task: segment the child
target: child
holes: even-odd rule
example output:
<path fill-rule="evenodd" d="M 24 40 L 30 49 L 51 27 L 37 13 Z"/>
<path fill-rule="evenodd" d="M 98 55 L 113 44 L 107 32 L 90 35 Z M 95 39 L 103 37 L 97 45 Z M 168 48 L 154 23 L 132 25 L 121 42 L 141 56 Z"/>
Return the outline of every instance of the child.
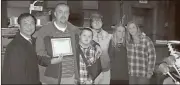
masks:
<path fill-rule="evenodd" d="M 93 81 L 88 72 L 87 68 L 86 68 L 87 66 L 84 61 L 82 57 L 83 57 L 84 54 L 84 56 L 87 61 L 89 65 L 88 66 L 93 64 L 96 60 L 95 52 L 96 53 L 95 47 L 94 47 L 89 43 L 92 41 L 93 37 L 93 33 L 91 29 L 87 28 L 83 28 L 80 34 L 79 39 L 78 49 L 77 50 L 79 51 L 77 51 L 79 66 L 79 70 L 78 68 L 79 72 L 79 84 L 93 84 Z M 82 53 L 80 52 L 81 50 L 82 52 Z"/>

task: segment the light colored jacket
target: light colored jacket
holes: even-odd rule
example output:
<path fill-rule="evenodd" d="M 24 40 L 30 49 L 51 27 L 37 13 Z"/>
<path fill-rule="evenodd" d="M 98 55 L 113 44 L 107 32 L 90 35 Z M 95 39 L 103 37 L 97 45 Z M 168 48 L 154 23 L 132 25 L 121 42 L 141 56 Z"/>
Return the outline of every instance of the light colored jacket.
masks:
<path fill-rule="evenodd" d="M 100 46 L 102 50 L 102 54 L 100 58 L 101 58 L 101 64 L 104 72 L 105 71 L 106 71 L 110 69 L 110 59 L 108 53 L 109 42 L 110 42 L 112 35 L 107 32 L 103 30 L 99 33 L 98 33 L 93 29 L 92 28 L 93 34 L 93 40 L 100 44 Z"/>

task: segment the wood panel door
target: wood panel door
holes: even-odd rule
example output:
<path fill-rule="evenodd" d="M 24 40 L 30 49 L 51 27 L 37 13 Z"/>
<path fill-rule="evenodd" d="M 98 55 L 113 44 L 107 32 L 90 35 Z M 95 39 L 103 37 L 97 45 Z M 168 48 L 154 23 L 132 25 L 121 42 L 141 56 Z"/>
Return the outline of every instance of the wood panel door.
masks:
<path fill-rule="evenodd" d="M 142 32 L 143 32 L 149 36 L 151 38 L 152 38 L 153 30 L 152 31 L 153 25 L 153 9 L 149 8 L 142 8 L 132 7 L 132 20 L 134 20 L 138 25 Z"/>

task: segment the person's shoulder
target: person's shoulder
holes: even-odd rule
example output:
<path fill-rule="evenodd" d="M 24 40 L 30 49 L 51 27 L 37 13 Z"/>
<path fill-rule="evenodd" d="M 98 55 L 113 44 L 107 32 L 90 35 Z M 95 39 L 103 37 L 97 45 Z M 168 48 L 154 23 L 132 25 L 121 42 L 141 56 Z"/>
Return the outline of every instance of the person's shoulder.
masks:
<path fill-rule="evenodd" d="M 146 35 L 142 35 L 143 39 L 146 43 L 152 43 L 153 45 L 153 42 L 150 37 Z"/>
<path fill-rule="evenodd" d="M 35 36 L 33 37 L 38 37 L 39 35 L 43 35 L 47 33 L 47 32 L 51 32 L 51 30 L 53 27 L 53 22 L 48 22 L 48 23 L 42 26 L 39 30 L 34 33 Z"/>
<path fill-rule="evenodd" d="M 103 34 L 107 39 L 111 39 L 112 36 L 113 35 L 104 30 L 102 30 Z"/>
<path fill-rule="evenodd" d="M 53 22 L 48 22 L 48 23 L 44 25 L 40 28 L 41 32 L 42 30 L 46 30 L 52 28 L 54 26 Z"/>
<path fill-rule="evenodd" d="M 67 24 L 69 28 L 70 26 L 70 29 L 75 30 L 79 29 L 78 28 L 78 27 L 69 22 Z"/>
<path fill-rule="evenodd" d="M 147 42 L 152 42 L 151 38 L 146 35 L 144 38 Z"/>
<path fill-rule="evenodd" d="M 103 34 L 107 34 L 106 35 L 110 33 L 106 32 L 108 31 L 102 30 Z"/>
<path fill-rule="evenodd" d="M 67 24 L 70 30 L 76 34 L 79 34 L 81 30 L 79 30 L 83 27 L 80 27 L 76 26 L 69 22 L 67 23 L 69 24 Z"/>
<path fill-rule="evenodd" d="M 20 46 L 19 42 L 14 38 L 7 46 L 7 48 L 6 46 L 7 51 L 12 51 L 19 48 Z"/>
<path fill-rule="evenodd" d="M 144 40 L 149 40 L 150 39 L 143 31 L 140 35 L 140 38 Z"/>

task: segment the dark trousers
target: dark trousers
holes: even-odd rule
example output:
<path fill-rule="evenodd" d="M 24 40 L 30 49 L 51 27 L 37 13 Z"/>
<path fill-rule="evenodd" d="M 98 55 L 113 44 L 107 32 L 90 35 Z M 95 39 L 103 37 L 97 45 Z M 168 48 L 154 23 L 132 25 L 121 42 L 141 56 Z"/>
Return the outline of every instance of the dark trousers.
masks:
<path fill-rule="evenodd" d="M 132 85 L 136 84 L 139 85 L 146 85 L 150 84 L 150 79 L 149 79 L 145 77 L 139 77 L 133 76 L 129 76 L 129 84 Z"/>
<path fill-rule="evenodd" d="M 127 85 L 129 84 L 129 80 L 112 80 L 111 78 L 110 83 L 110 85 L 118 84 Z"/>

